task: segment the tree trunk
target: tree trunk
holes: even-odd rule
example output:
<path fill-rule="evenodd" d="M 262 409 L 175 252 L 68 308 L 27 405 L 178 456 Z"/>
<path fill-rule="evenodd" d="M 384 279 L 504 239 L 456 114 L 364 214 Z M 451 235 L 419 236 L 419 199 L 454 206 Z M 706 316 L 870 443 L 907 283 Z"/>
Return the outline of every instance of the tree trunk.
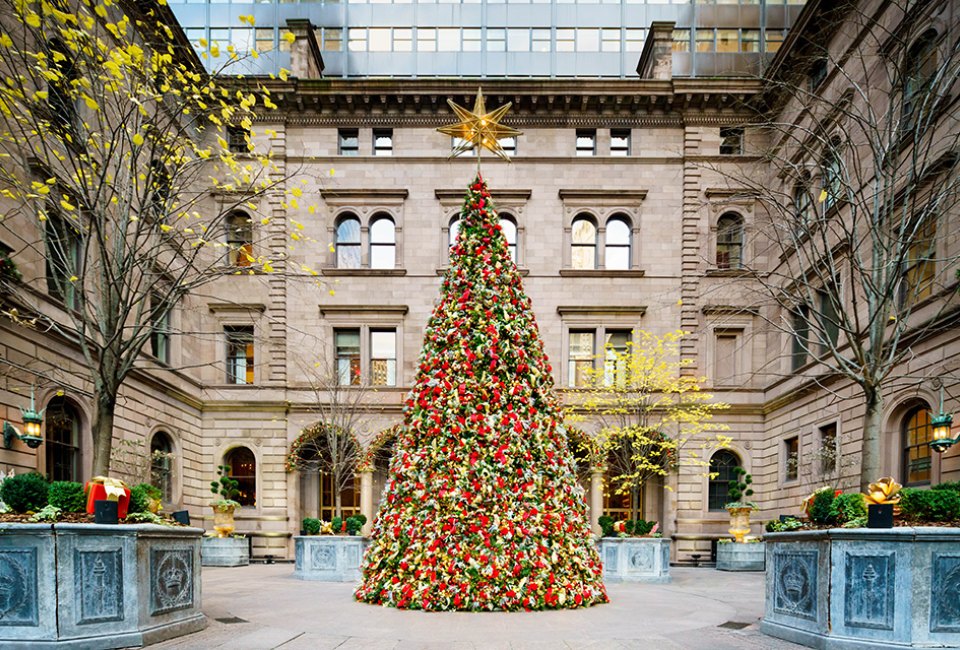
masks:
<path fill-rule="evenodd" d="M 93 457 L 92 470 L 92 476 L 108 476 L 110 469 L 110 458 L 112 447 L 112 441 L 116 402 L 116 393 L 104 390 L 97 390 L 95 396 L 96 409 L 92 424 Z"/>
<path fill-rule="evenodd" d="M 342 517 L 342 498 L 341 491 L 339 487 L 339 483 L 337 481 L 333 481 L 334 496 L 335 512 L 336 517 Z M 333 531 L 336 532 L 341 532 L 339 531 Z"/>
<path fill-rule="evenodd" d="M 860 478 L 860 490 L 866 492 L 870 483 L 881 478 L 881 419 L 884 401 L 882 394 L 877 388 L 864 388 L 865 410 L 863 421 L 862 456 Z"/>

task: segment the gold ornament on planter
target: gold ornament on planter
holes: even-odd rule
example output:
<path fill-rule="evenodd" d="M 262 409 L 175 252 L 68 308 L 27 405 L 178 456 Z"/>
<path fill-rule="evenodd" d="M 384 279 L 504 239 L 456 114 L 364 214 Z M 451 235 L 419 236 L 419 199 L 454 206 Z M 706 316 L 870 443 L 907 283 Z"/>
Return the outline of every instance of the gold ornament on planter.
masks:
<path fill-rule="evenodd" d="M 728 495 L 732 501 L 726 504 L 726 508 L 731 517 L 729 533 L 734 536 L 736 543 L 745 543 L 745 537 L 751 533 L 750 512 L 756 508 L 756 504 L 746 499 L 754 494 L 752 487 L 752 476 L 741 467 L 734 467 L 735 478 L 729 481 Z"/>
<path fill-rule="evenodd" d="M 898 504 L 901 498 L 900 491 L 903 486 L 891 477 L 884 477 L 877 481 L 870 484 L 865 495 L 865 500 L 867 504 Z"/>

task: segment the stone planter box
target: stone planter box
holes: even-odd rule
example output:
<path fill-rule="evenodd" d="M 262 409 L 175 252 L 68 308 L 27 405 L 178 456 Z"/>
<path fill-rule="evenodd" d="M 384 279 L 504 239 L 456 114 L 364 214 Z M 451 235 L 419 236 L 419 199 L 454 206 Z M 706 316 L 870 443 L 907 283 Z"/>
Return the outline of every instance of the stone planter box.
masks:
<path fill-rule="evenodd" d="M 358 536 L 317 535 L 319 536 L 295 536 L 295 568 L 294 577 L 300 579 L 333 582 L 359 582 L 361 575 L 360 566 L 364 551 L 369 544 L 369 539 Z"/>
<path fill-rule="evenodd" d="M 249 540 L 245 537 L 236 538 L 232 537 L 223 538 L 206 536 L 202 539 L 201 550 L 201 564 L 205 567 L 233 567 L 249 565 Z"/>
<path fill-rule="evenodd" d="M 724 571 L 765 571 L 765 543 L 739 543 L 731 542 L 729 543 L 718 543 L 717 548 L 716 569 Z"/>
<path fill-rule="evenodd" d="M 207 625 L 201 610 L 200 555 L 201 529 L 148 525 L 42 524 L 0 524 L 0 648 L 68 648 L 94 649 L 139 646 L 198 631 Z"/>
<path fill-rule="evenodd" d="M 598 544 L 603 567 L 603 579 L 608 582 L 639 582 L 664 583 L 669 582 L 670 539 L 666 538 L 625 538 L 603 537 Z"/>
<path fill-rule="evenodd" d="M 838 529 L 768 534 L 766 538 L 766 587 L 765 614 L 760 629 L 767 634 L 821 650 L 914 647 L 960 647 L 960 528 L 901 528 L 890 529 Z"/>

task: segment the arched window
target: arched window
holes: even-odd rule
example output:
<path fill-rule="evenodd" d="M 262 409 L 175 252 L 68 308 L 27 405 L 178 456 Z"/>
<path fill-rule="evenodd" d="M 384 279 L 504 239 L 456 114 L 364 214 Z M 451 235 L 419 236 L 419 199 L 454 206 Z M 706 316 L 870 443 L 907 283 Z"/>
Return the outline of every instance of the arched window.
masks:
<path fill-rule="evenodd" d="M 360 268 L 361 264 L 361 256 L 360 223 L 359 219 L 353 216 L 347 216 L 340 220 L 336 229 L 336 267 L 349 269 Z"/>
<path fill-rule="evenodd" d="M 935 77 L 938 64 L 936 46 L 937 32 L 931 29 L 926 31 L 912 44 L 907 53 L 904 64 L 903 95 L 902 113 L 904 129 L 912 129 L 916 122 L 917 112 L 921 107 Z M 928 100 L 927 112 L 931 108 Z"/>
<path fill-rule="evenodd" d="M 840 143 L 836 140 L 831 140 L 828 150 L 824 153 L 821 163 L 821 190 L 823 194 L 824 211 L 832 206 L 841 198 L 843 181 L 842 174 L 842 166 L 839 149 Z"/>
<path fill-rule="evenodd" d="M 613 217 L 606 223 L 605 257 L 605 269 L 626 270 L 630 268 L 631 236 L 631 229 L 628 221 L 621 217 Z"/>
<path fill-rule="evenodd" d="M 227 228 L 227 243 L 230 266 L 249 267 L 254 262 L 253 253 L 253 234 L 252 219 L 244 212 L 234 212 L 227 216 L 226 224 Z"/>
<path fill-rule="evenodd" d="M 929 407 L 924 404 L 913 408 L 906 415 L 902 424 L 902 467 L 903 485 L 907 486 L 928 485 L 931 481 L 932 458 L 929 443 L 932 438 L 931 415 Z"/>
<path fill-rule="evenodd" d="M 509 254 L 515 263 L 517 262 L 517 225 L 514 219 L 508 215 L 504 215 L 500 217 L 500 225 L 504 236 L 507 242 Z"/>
<path fill-rule="evenodd" d="M 456 242 L 459 232 L 460 224 L 460 220 L 459 216 L 454 216 L 451 220 L 449 224 L 449 246 L 452 247 Z"/>
<path fill-rule="evenodd" d="M 239 495 L 234 499 L 244 506 L 256 506 L 256 460 L 252 451 L 245 447 L 237 447 L 229 451 L 224 458 L 224 464 L 230 466 L 229 476 L 238 482 Z"/>
<path fill-rule="evenodd" d="M 716 265 L 718 269 L 738 269 L 742 267 L 743 239 L 743 223 L 741 217 L 733 213 L 728 213 L 720 216 L 717 225 Z"/>
<path fill-rule="evenodd" d="M 370 224 L 370 267 L 376 269 L 391 269 L 395 267 L 396 255 L 396 238 L 394 221 L 389 216 L 377 216 Z"/>
<path fill-rule="evenodd" d="M 46 458 L 46 470 L 48 479 L 52 481 L 78 481 L 80 477 L 80 443 L 81 421 L 79 412 L 66 398 L 56 397 L 49 402 L 45 412 L 46 432 L 45 436 Z"/>
<path fill-rule="evenodd" d="M 597 228 L 591 217 L 579 216 L 572 222 L 572 250 L 571 261 L 573 269 L 595 269 L 597 265 Z"/>
<path fill-rule="evenodd" d="M 722 449 L 714 453 L 710 460 L 709 467 L 710 477 L 708 487 L 708 511 L 722 511 L 730 500 L 729 495 L 729 482 L 736 477 L 734 470 L 741 465 L 739 457 L 731 451 Z"/>
<path fill-rule="evenodd" d="M 162 500 L 169 503 L 173 501 L 173 445 L 171 437 L 163 431 L 158 431 L 153 435 L 150 445 L 150 458 L 151 484 L 160 489 L 162 493 Z"/>

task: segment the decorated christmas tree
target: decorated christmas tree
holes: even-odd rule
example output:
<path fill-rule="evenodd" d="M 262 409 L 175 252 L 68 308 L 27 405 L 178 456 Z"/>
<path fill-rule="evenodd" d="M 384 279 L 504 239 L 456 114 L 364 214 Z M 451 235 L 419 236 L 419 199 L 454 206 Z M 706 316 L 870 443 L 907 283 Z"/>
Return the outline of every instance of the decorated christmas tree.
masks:
<path fill-rule="evenodd" d="M 355 593 L 358 600 L 404 608 L 431 610 L 505 610 L 583 607 L 607 601 L 599 558 L 590 534 L 583 491 L 577 481 L 573 456 L 554 393 L 551 371 L 531 308 L 484 182 L 478 172 L 463 204 L 458 238 L 450 251 L 450 268 L 443 281 L 440 299 L 428 324 L 414 387 L 407 400 L 384 498 L 374 526 L 372 543 L 364 558 L 363 581 Z"/>

